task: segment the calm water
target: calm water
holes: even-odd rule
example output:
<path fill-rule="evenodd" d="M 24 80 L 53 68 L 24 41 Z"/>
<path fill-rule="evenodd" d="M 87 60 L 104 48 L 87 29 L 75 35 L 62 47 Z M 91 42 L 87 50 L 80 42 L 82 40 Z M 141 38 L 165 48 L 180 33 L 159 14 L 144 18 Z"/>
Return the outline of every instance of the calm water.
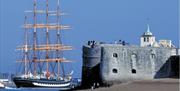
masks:
<path fill-rule="evenodd" d="M 60 91 L 60 89 L 56 88 L 58 89 L 46 88 L 8 88 L 0 90 L 3 91 Z"/>

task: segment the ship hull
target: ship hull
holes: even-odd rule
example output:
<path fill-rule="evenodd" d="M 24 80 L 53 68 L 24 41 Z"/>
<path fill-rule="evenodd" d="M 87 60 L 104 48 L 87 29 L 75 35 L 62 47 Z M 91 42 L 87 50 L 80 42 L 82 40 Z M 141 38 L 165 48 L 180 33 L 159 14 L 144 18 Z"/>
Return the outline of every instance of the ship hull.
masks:
<path fill-rule="evenodd" d="M 5 88 L 4 84 L 0 83 L 0 89 L 1 89 Z"/>
<path fill-rule="evenodd" d="M 56 80 L 42 79 L 26 79 L 18 78 L 14 78 L 13 80 L 17 87 L 18 88 L 23 87 L 38 88 L 55 88 L 70 89 L 71 87 L 71 81 L 66 81 Z"/>

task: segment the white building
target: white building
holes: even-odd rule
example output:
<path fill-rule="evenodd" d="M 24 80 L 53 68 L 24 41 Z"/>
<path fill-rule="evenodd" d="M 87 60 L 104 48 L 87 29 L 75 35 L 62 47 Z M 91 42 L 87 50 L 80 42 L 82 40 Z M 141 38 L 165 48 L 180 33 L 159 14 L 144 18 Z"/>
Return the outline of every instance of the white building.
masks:
<path fill-rule="evenodd" d="M 156 43 L 155 36 L 150 32 L 150 28 L 148 24 L 147 25 L 147 30 L 141 37 L 140 41 L 140 45 L 141 47 L 152 46 Z"/>
<path fill-rule="evenodd" d="M 172 46 L 172 41 L 170 40 L 159 40 L 159 45 L 163 47 L 172 47 L 173 45 Z"/>
<path fill-rule="evenodd" d="M 156 42 L 155 37 L 150 31 L 150 28 L 148 24 L 147 25 L 147 31 L 144 33 L 143 34 L 140 39 L 140 46 L 143 47 L 149 47 L 147 46 L 152 47 L 167 47 L 171 48 L 172 47 L 176 47 L 173 45 L 171 40 L 159 40 L 159 42 Z"/>

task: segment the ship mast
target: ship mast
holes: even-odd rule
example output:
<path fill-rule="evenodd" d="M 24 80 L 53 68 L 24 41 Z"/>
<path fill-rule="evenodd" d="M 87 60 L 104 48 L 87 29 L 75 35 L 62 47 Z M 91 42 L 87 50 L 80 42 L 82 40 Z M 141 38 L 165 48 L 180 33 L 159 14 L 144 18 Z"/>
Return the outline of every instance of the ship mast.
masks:
<path fill-rule="evenodd" d="M 23 60 L 17 60 L 17 62 L 26 62 L 24 63 L 25 69 L 24 67 L 25 73 L 26 75 L 28 70 L 27 64 L 28 66 L 29 64 L 30 69 L 33 69 L 33 73 L 34 77 L 38 76 L 37 72 L 38 71 L 37 63 L 46 63 L 46 77 L 48 78 L 50 75 L 50 69 L 49 62 L 53 62 L 57 64 L 58 62 L 57 74 L 58 72 L 58 78 L 60 75 L 60 63 L 63 62 L 72 62 L 61 57 L 61 52 L 65 50 L 72 50 L 72 47 L 70 46 L 63 45 L 61 42 L 61 38 L 60 31 L 62 30 L 69 29 L 69 26 L 65 25 L 62 25 L 59 23 L 60 19 L 61 12 L 60 11 L 60 0 L 57 0 L 57 10 L 53 11 L 50 11 L 49 9 L 49 5 L 48 0 L 46 0 L 46 8 L 45 10 L 41 10 L 37 9 L 37 0 L 34 0 L 33 9 L 34 10 L 26 11 L 26 13 L 33 13 L 33 24 L 29 23 L 26 22 L 27 18 L 27 15 L 25 18 L 25 22 L 24 26 L 25 30 L 25 36 L 26 36 L 24 45 L 23 46 L 19 46 L 18 45 L 17 50 L 22 50 L 26 53 L 24 53 L 25 57 Z M 46 43 L 38 43 L 37 40 L 38 42 L 37 38 L 42 37 L 44 37 L 36 32 L 39 31 L 42 33 L 42 30 L 46 29 L 45 33 L 45 37 Z M 50 43 L 50 31 L 54 31 L 52 30 L 56 30 L 56 35 L 57 39 L 56 43 Z M 28 32 L 29 30 L 33 30 L 32 39 L 33 39 L 32 44 L 28 43 Z M 41 17 L 41 18 L 45 18 L 45 21 L 43 21 L 44 23 L 37 21 L 37 13 L 39 17 L 40 14 L 45 15 L 45 17 Z M 49 23 L 49 16 L 56 16 L 56 24 L 54 23 Z M 49 54 L 53 52 L 56 53 L 56 57 L 52 56 Z M 43 57 L 39 57 L 39 52 L 41 52 L 44 54 Z M 31 61 L 28 57 L 31 53 L 32 55 Z M 62 72 L 64 75 L 64 69 L 62 68 L 63 71 Z M 31 64 L 31 62 L 33 64 L 33 68 Z M 41 74 L 43 72 L 38 72 L 39 73 Z M 29 37 L 31 37 L 30 35 Z M 41 69 L 40 71 L 42 71 Z M 53 68 L 52 69 L 53 71 Z"/>
<path fill-rule="evenodd" d="M 37 22 L 36 13 L 37 6 L 37 2 L 38 1 L 34 0 L 34 16 L 33 17 L 34 21 L 34 25 L 33 29 L 34 27 L 33 36 L 33 55 L 35 56 L 33 56 L 34 70 L 34 76 L 36 76 L 36 61 L 37 57 L 36 52 L 37 38 L 37 28 L 35 27 Z"/>
<path fill-rule="evenodd" d="M 61 16 L 60 7 L 60 0 L 57 0 L 57 26 L 61 25 L 60 24 L 60 14 Z M 60 29 L 58 27 L 57 30 L 57 44 L 62 44 L 61 39 L 60 33 Z M 62 52 L 60 50 L 56 50 L 57 56 L 57 58 L 60 58 L 62 56 Z M 60 76 L 60 61 L 56 61 L 58 62 L 58 79 Z M 62 66 L 62 73 L 64 77 L 64 70 Z"/>
<path fill-rule="evenodd" d="M 59 24 L 60 16 L 59 18 L 60 12 L 60 2 L 61 1 L 57 0 L 57 26 L 59 26 Z M 57 44 L 60 44 L 60 31 L 57 27 Z M 57 61 L 58 63 L 58 79 L 60 76 L 60 65 L 59 61 Z M 57 51 L 57 58 L 59 58 L 59 50 L 55 50 Z"/>
<path fill-rule="evenodd" d="M 47 59 L 49 59 L 49 50 L 47 48 L 46 53 L 46 62 L 47 60 L 46 65 L 46 70 L 48 76 L 49 73 L 49 63 Z M 48 48 L 49 44 L 49 29 L 50 28 L 46 27 L 46 45 Z M 46 26 L 48 26 L 48 0 L 46 0 Z"/>
<path fill-rule="evenodd" d="M 23 28 L 25 29 L 25 44 L 24 42 L 25 46 L 25 53 L 24 54 L 25 56 L 24 61 L 25 59 L 24 65 L 25 75 L 27 75 L 27 70 L 28 66 L 27 68 L 28 55 L 28 35 L 27 28 Z M 27 16 L 25 14 L 25 23 L 24 24 L 28 23 L 27 22 Z"/>

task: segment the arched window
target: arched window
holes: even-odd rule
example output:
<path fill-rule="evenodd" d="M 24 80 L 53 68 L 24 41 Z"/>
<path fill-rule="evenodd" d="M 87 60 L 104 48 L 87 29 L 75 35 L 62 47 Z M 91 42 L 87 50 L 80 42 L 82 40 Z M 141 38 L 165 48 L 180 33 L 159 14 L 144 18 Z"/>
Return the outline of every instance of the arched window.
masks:
<path fill-rule="evenodd" d="M 112 71 L 114 73 L 118 73 L 118 70 L 114 68 Z"/>
<path fill-rule="evenodd" d="M 146 42 L 146 38 L 144 36 L 144 42 Z"/>
<path fill-rule="evenodd" d="M 151 58 L 154 59 L 155 59 L 155 54 L 151 54 Z"/>
<path fill-rule="evenodd" d="M 132 69 L 132 73 L 135 74 L 136 73 L 136 69 Z"/>
<path fill-rule="evenodd" d="M 113 57 L 117 58 L 118 56 L 118 54 L 117 53 L 113 53 Z"/>
<path fill-rule="evenodd" d="M 147 37 L 147 42 L 149 42 L 149 37 Z"/>
<path fill-rule="evenodd" d="M 156 50 L 151 49 L 150 52 L 150 57 L 151 59 L 155 59 L 156 56 L 155 53 L 156 55 L 155 51 Z"/>

